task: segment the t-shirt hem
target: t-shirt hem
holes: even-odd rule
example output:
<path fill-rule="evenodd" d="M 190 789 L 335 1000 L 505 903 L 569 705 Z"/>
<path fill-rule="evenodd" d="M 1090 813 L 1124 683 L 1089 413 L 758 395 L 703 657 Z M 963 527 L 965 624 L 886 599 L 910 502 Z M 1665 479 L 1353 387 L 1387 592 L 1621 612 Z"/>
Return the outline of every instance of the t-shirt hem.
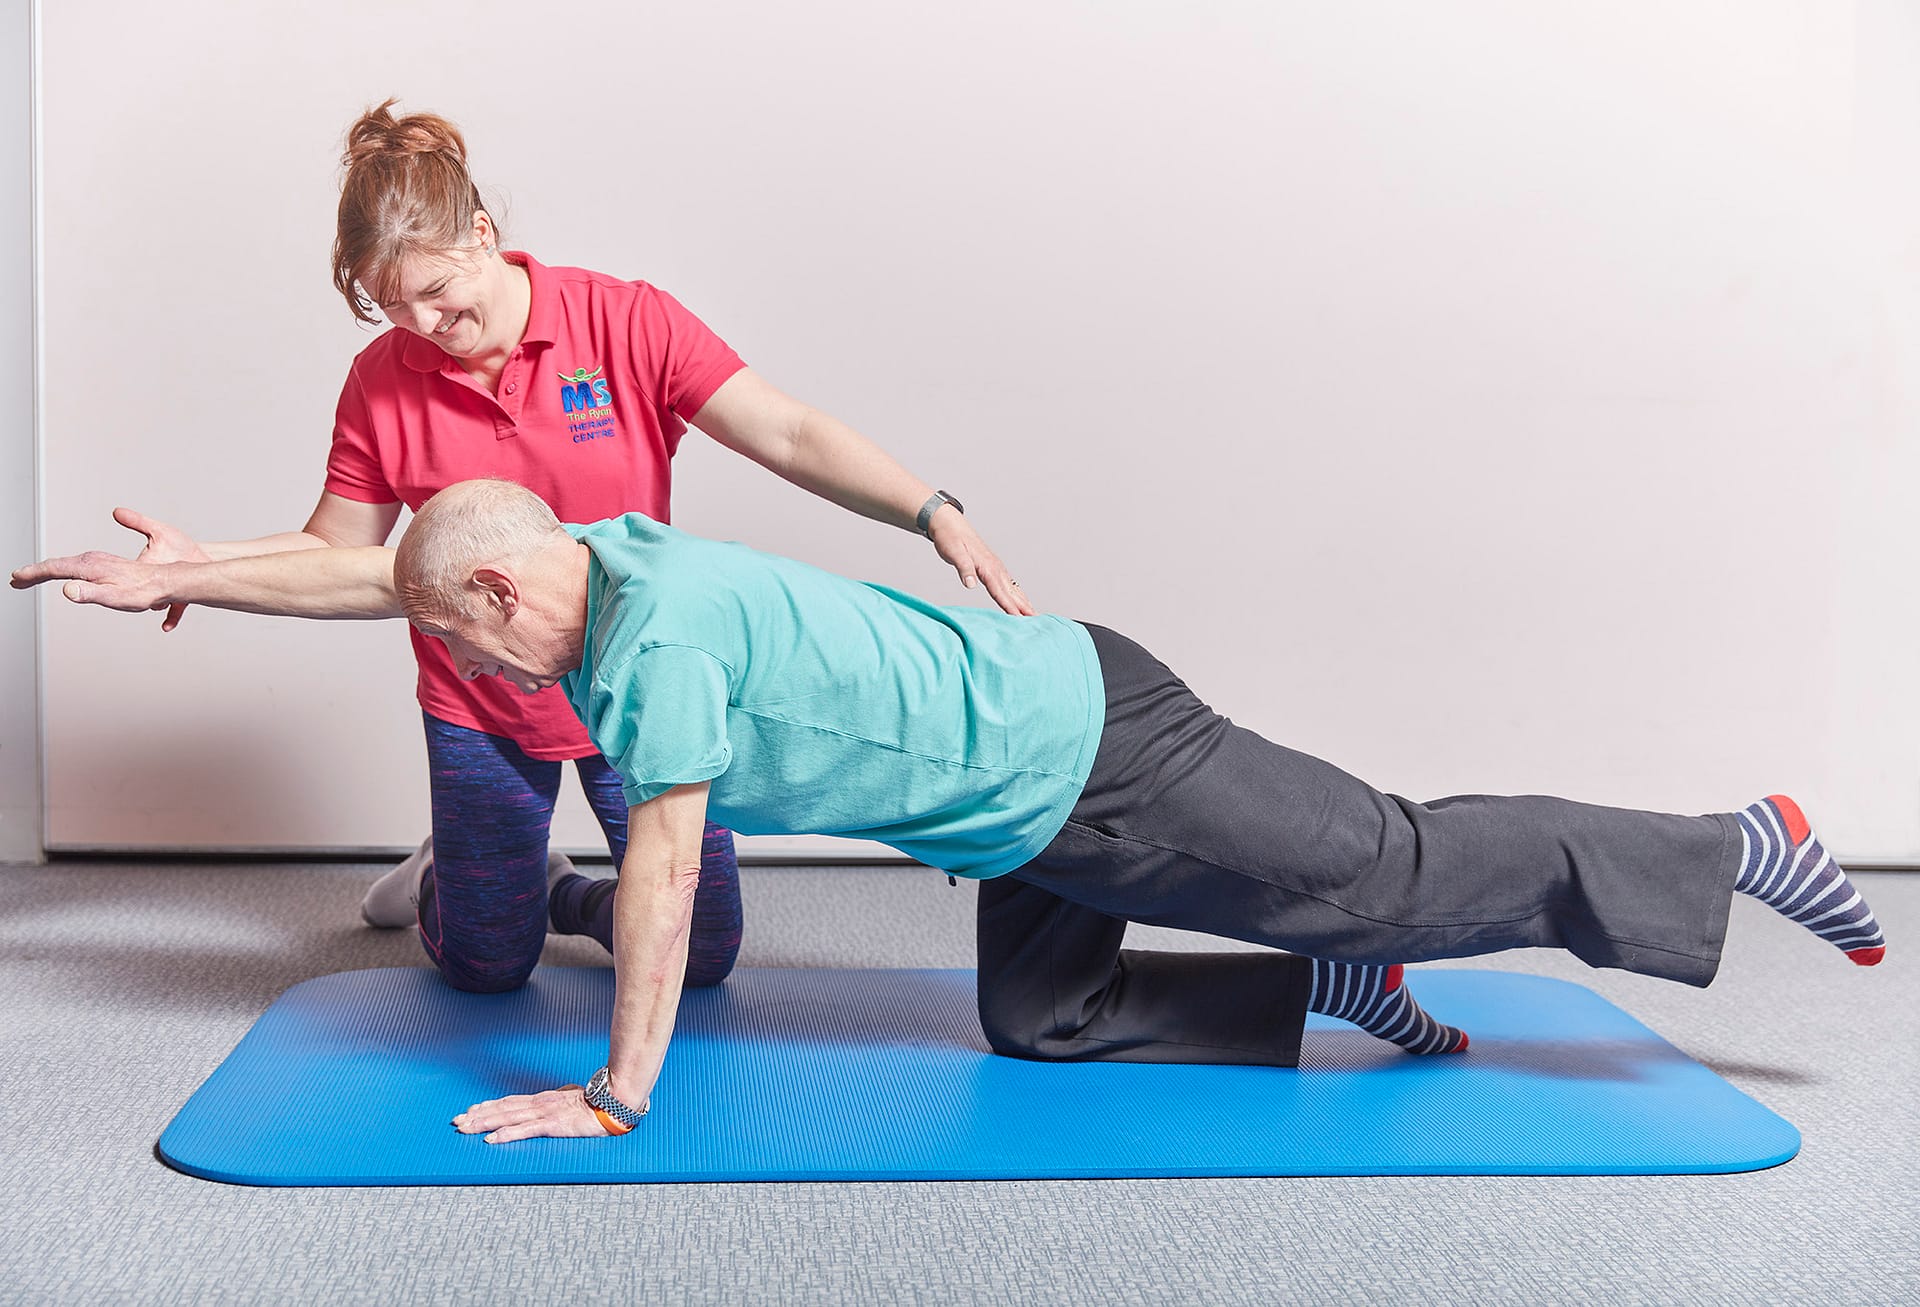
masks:
<path fill-rule="evenodd" d="M 626 784 L 623 779 L 623 795 L 630 808 L 646 802 L 682 785 L 697 784 L 713 780 L 724 774 L 729 769 L 731 758 L 719 762 L 711 771 L 672 781 L 648 781 L 647 786 L 664 786 L 659 792 L 644 799 L 635 799 L 633 791 L 635 787 Z"/>
<path fill-rule="evenodd" d="M 1061 618 L 1071 628 L 1082 657 L 1082 669 L 1086 684 L 1089 718 L 1081 749 L 1071 774 L 1072 792 L 1064 801 L 1056 805 L 1056 811 L 1009 855 L 975 868 L 943 868 L 945 873 L 977 880 L 993 879 L 1009 874 L 1038 856 L 1062 831 L 1085 788 L 1092 769 L 1104 728 L 1105 704 L 1104 680 L 1090 635 L 1082 624 Z"/>
<path fill-rule="evenodd" d="M 682 420 L 692 420 L 722 385 L 747 366 L 737 353 L 729 358 L 717 361 L 694 383 L 684 388 L 673 410 Z"/>
<path fill-rule="evenodd" d="M 335 475 L 329 475 L 325 480 L 323 488 L 329 493 L 358 502 L 373 504 L 385 504 L 398 502 L 399 497 L 387 486 L 368 486 L 343 480 Z"/>

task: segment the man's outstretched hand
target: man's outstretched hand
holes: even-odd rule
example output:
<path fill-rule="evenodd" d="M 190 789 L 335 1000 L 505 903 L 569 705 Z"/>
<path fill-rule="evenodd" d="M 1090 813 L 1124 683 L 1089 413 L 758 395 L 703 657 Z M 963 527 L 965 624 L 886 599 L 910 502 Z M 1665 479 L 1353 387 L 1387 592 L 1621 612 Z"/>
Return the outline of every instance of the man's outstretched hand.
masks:
<path fill-rule="evenodd" d="M 61 592 L 72 602 L 99 605 L 120 611 L 135 612 L 168 607 L 164 588 L 165 565 L 128 560 L 99 550 L 82 554 L 48 559 L 18 569 L 11 574 L 10 583 L 14 589 L 25 589 L 49 581 L 65 581 Z"/>
<path fill-rule="evenodd" d="M 52 580 L 67 581 L 62 592 L 70 601 L 95 604 L 128 612 L 167 608 L 162 630 L 171 631 L 179 622 L 187 604 L 166 604 L 160 595 L 161 564 L 212 561 L 197 542 L 181 530 L 123 506 L 112 512 L 117 524 L 142 534 L 147 540 L 139 555 L 132 561 L 101 551 L 44 560 L 13 571 L 9 584 L 21 590 Z"/>
<path fill-rule="evenodd" d="M 536 1137 L 606 1137 L 610 1135 L 591 1108 L 586 1105 L 582 1086 L 572 1085 L 531 1095 L 516 1095 L 479 1103 L 453 1118 L 452 1124 L 464 1134 L 484 1134 L 486 1143 L 495 1144 Z"/>

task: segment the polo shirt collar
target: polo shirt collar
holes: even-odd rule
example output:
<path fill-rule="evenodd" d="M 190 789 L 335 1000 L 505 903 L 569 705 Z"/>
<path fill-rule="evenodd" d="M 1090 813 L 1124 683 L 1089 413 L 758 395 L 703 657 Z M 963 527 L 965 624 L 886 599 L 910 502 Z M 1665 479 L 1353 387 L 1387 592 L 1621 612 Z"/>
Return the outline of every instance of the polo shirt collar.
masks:
<path fill-rule="evenodd" d="M 528 322 L 520 344 L 554 344 L 559 317 L 558 286 L 546 268 L 525 252 L 502 250 L 502 257 L 524 268 L 529 277 L 531 301 Z M 403 352 L 404 364 L 417 371 L 429 373 L 459 366 L 450 356 L 426 339 L 409 331 Z"/>

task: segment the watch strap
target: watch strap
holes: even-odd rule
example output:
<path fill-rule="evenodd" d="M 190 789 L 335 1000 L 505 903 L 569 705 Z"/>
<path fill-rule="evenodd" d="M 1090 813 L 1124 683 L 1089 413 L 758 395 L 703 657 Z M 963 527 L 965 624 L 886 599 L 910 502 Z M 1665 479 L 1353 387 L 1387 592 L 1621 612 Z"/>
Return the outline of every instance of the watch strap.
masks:
<path fill-rule="evenodd" d="M 960 501 L 944 491 L 936 490 L 921 508 L 916 518 L 916 528 L 921 535 L 929 535 L 932 517 L 942 505 L 950 504 L 959 512 L 964 514 L 965 510 Z"/>
<path fill-rule="evenodd" d="M 625 1133 L 636 1125 L 650 1110 L 650 1102 L 635 1110 L 614 1096 L 609 1087 L 609 1069 L 603 1066 L 589 1081 L 584 1091 L 585 1104 L 599 1116 L 603 1124 L 614 1133 Z M 614 1123 L 624 1128 L 614 1129 Z"/>

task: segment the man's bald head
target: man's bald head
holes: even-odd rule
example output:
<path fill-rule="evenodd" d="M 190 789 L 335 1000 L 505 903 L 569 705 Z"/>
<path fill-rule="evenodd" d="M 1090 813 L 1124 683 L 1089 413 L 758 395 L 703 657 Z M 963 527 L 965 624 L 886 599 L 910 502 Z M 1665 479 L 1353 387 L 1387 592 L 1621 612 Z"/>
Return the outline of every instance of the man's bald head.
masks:
<path fill-rule="evenodd" d="M 395 556 L 394 579 L 401 606 L 409 620 L 475 616 L 482 596 L 474 576 L 481 568 L 502 567 L 517 571 L 542 550 L 571 540 L 548 505 L 528 489 L 505 480 L 470 480 L 453 484 L 424 502 L 401 539 Z"/>

